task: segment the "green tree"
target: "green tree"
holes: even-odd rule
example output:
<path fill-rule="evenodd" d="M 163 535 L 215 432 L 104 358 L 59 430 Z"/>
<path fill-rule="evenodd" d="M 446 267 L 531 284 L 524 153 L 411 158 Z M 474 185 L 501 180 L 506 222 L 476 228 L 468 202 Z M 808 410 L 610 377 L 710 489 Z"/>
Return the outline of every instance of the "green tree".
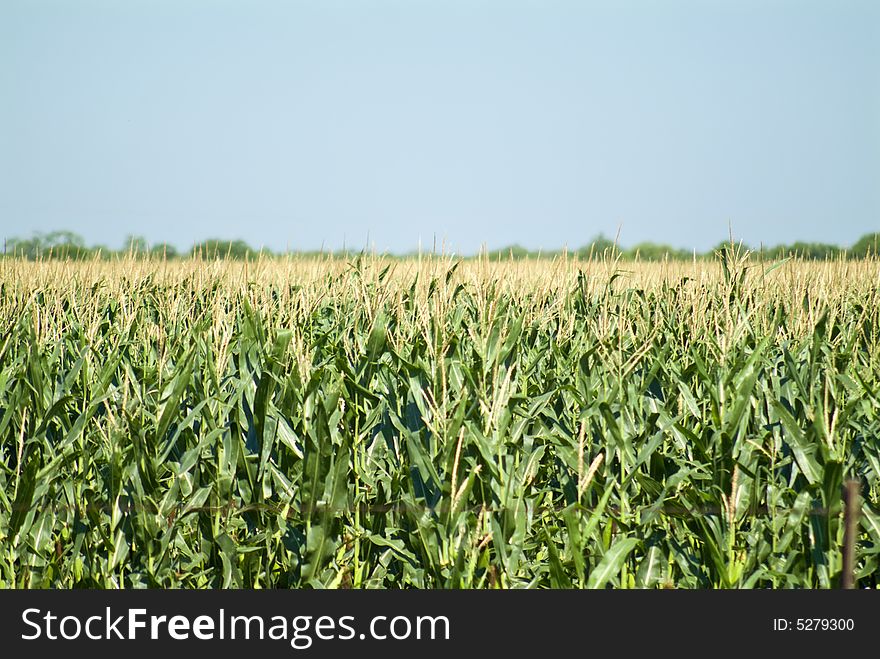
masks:
<path fill-rule="evenodd" d="M 601 233 L 589 243 L 577 250 L 578 256 L 582 258 L 590 258 L 588 257 L 598 258 L 606 254 L 613 254 L 619 251 L 619 249 L 615 242 Z"/>
<path fill-rule="evenodd" d="M 509 259 L 519 259 L 527 257 L 531 254 L 528 249 L 516 244 L 514 244 L 488 253 L 489 259 L 495 261 Z"/>
<path fill-rule="evenodd" d="M 849 251 L 849 255 L 857 257 L 864 257 L 870 254 L 875 255 L 880 254 L 880 232 L 874 232 L 862 236 L 852 247 Z"/>
<path fill-rule="evenodd" d="M 765 255 L 771 258 L 781 258 L 792 256 L 806 259 L 821 260 L 831 259 L 837 257 L 842 251 L 840 247 L 836 245 L 825 243 L 814 243 L 798 241 L 788 245 L 780 245 L 766 250 Z"/>
<path fill-rule="evenodd" d="M 693 255 L 686 250 L 677 249 L 669 245 L 649 242 L 642 242 L 625 251 L 624 255 L 633 258 L 637 256 L 642 260 L 655 261 L 660 261 L 667 258 L 672 259 L 685 259 Z"/>
<path fill-rule="evenodd" d="M 199 255 L 203 258 L 229 258 L 237 260 L 243 260 L 256 255 L 256 253 L 247 243 L 242 240 L 236 240 L 232 241 L 215 239 L 209 239 L 193 246 L 191 252 L 193 256 Z"/>
<path fill-rule="evenodd" d="M 30 239 L 13 238 L 7 242 L 7 253 L 17 256 L 22 256 L 32 260 L 40 258 L 84 258 L 92 252 L 85 246 L 82 237 L 75 233 L 68 231 L 54 231 L 46 234 L 35 232 Z"/>
<path fill-rule="evenodd" d="M 137 255 L 146 255 L 150 250 L 147 240 L 143 237 L 129 234 L 124 241 L 124 252 Z"/>
<path fill-rule="evenodd" d="M 174 258 L 178 256 L 178 252 L 175 246 L 168 243 L 156 243 L 150 250 L 150 252 L 153 256 L 161 258 Z"/>

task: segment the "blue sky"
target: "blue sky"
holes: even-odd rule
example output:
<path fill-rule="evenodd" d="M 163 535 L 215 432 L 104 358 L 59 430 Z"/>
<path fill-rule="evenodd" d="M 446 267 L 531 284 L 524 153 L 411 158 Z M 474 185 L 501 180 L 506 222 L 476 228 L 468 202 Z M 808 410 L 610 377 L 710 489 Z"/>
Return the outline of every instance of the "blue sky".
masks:
<path fill-rule="evenodd" d="M 628 246 L 644 239 L 704 250 L 732 233 L 751 245 L 807 240 L 851 244 L 863 233 L 880 230 L 880 3 L 846 1 L 565 2 L 557 0 L 316 0 L 311 2 L 254 0 L 96 1 L 1 0 L 0 13 L 0 234 L 11 237 L 68 228 L 88 241 L 118 248 L 128 233 L 185 247 L 206 237 L 239 238 L 274 249 L 354 246 L 401 252 L 434 243 L 462 253 L 517 243 L 533 248 L 578 247 L 602 232 Z"/>

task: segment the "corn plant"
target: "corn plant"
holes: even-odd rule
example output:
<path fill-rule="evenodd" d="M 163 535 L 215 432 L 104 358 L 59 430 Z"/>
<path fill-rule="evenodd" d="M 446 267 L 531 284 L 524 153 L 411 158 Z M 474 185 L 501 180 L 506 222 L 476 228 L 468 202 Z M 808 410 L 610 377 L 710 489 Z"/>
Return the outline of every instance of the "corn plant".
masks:
<path fill-rule="evenodd" d="M 842 483 L 857 478 L 862 500 L 856 551 L 856 585 L 877 588 L 880 506 L 880 261 L 762 262 L 731 247 L 711 262 L 627 263 L 613 257 L 463 262 L 435 255 L 392 262 L 379 257 L 263 259 L 245 263 L 220 260 L 0 261 L 0 582 L 4 587 L 369 588 L 827 588 L 838 585 L 842 568 Z"/>

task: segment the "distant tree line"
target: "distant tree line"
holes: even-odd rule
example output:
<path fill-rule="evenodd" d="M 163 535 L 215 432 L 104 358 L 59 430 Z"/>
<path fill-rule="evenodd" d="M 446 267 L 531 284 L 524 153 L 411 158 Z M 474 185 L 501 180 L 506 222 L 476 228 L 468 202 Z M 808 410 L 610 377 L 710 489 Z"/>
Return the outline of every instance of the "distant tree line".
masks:
<path fill-rule="evenodd" d="M 27 239 L 17 238 L 7 239 L 4 243 L 4 255 L 22 257 L 33 260 L 40 259 L 61 259 L 84 260 L 99 258 L 112 258 L 120 256 L 153 257 L 172 259 L 199 256 L 205 258 L 228 258 L 240 260 L 259 256 L 261 250 L 255 250 L 242 240 L 223 240 L 211 239 L 196 244 L 187 252 L 180 252 L 174 245 L 164 242 L 150 245 L 144 237 L 131 235 L 126 238 L 122 248 L 116 250 L 102 245 L 86 246 L 81 236 L 69 231 L 56 231 L 44 234 L 38 233 Z M 268 250 L 262 250 L 263 254 L 268 254 Z"/>
<path fill-rule="evenodd" d="M 795 242 L 787 245 L 765 246 L 752 247 L 737 243 L 742 251 L 749 250 L 754 258 L 778 259 L 792 256 L 805 259 L 822 260 L 844 258 L 863 258 L 869 255 L 877 255 L 880 247 L 880 232 L 865 234 L 850 247 L 824 243 Z M 600 235 L 588 244 L 574 250 L 568 250 L 568 254 L 575 254 L 581 258 L 600 257 L 604 255 L 619 256 L 624 259 L 652 261 L 712 258 L 718 252 L 730 245 L 730 240 L 722 241 L 707 252 L 697 252 L 668 245 L 650 242 L 642 242 L 624 249 L 607 237 Z M 562 250 L 547 251 L 529 250 L 517 244 L 488 253 L 494 259 L 508 259 L 550 257 L 561 254 Z"/>
<path fill-rule="evenodd" d="M 261 256 L 282 255 L 263 248 L 255 249 L 242 240 L 209 239 L 193 245 L 190 249 L 182 252 L 169 243 L 150 244 L 144 237 L 128 235 L 122 248 L 116 250 L 100 245 L 87 246 L 81 236 L 69 231 L 55 231 L 46 234 L 36 233 L 30 238 L 13 238 L 4 240 L 3 256 L 22 257 L 32 260 L 43 259 L 84 260 L 125 256 L 166 259 L 191 258 L 244 260 Z M 578 249 L 564 251 L 583 259 L 609 256 L 650 261 L 710 258 L 730 242 L 725 240 L 711 250 L 702 253 L 651 242 L 642 242 L 625 249 L 604 235 L 600 235 Z M 847 247 L 825 243 L 796 242 L 786 245 L 750 247 L 741 243 L 741 248 L 750 250 L 753 256 L 776 259 L 792 256 L 800 258 L 819 260 L 846 258 L 862 258 L 880 253 L 880 231 L 863 236 L 851 246 Z M 564 250 L 529 250 L 517 244 L 500 249 L 489 251 L 488 256 L 494 260 L 503 260 L 560 256 Z M 357 255 L 357 250 L 348 249 L 332 252 L 337 256 Z M 297 251 L 299 255 L 327 255 L 331 252 Z"/>

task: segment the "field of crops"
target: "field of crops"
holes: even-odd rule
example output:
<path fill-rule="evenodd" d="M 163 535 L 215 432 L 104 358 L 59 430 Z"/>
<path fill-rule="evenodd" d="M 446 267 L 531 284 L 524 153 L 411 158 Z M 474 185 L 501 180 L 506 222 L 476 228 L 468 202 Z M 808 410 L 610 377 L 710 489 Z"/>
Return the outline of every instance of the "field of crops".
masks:
<path fill-rule="evenodd" d="M 855 570 L 859 588 L 880 586 L 880 260 L 763 263 L 729 254 L 715 262 L 637 264 L 610 259 L 458 263 L 450 258 L 268 259 L 251 263 L 129 260 L 77 263 L 0 260 L 0 586 L 20 588 L 50 587 L 631 588 L 836 587 L 841 576 L 843 531 L 841 488 L 847 478 L 862 481 Z"/>

